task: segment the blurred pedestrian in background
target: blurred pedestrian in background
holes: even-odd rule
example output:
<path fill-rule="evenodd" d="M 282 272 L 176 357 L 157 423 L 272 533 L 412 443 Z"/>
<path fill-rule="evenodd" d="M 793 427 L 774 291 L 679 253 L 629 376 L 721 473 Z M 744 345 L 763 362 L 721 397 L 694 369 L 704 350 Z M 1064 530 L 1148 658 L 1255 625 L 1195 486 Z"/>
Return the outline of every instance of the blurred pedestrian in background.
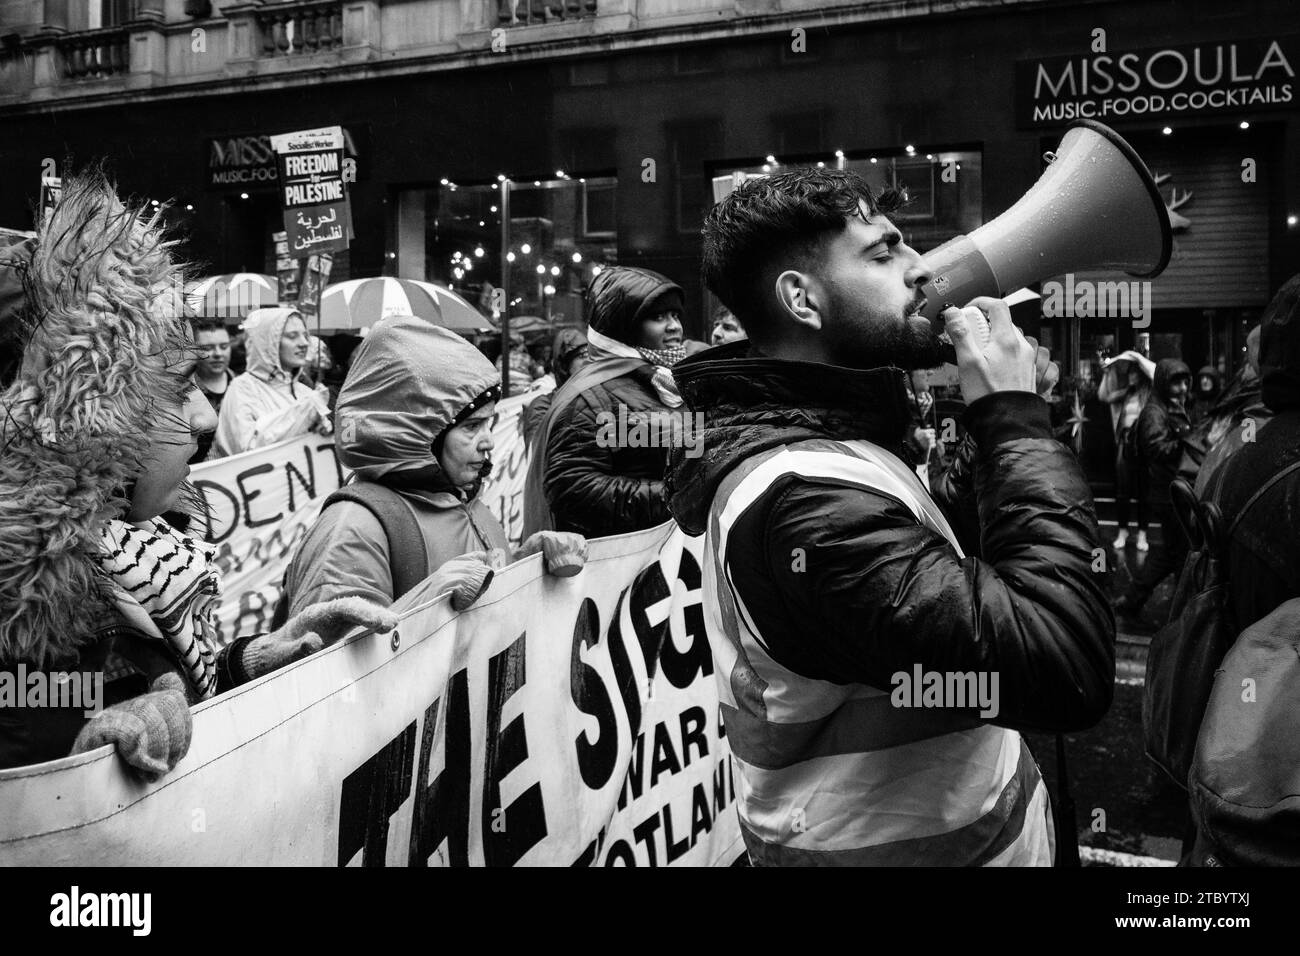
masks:
<path fill-rule="evenodd" d="M 218 321 L 209 320 L 196 323 L 194 328 L 195 342 L 199 357 L 193 379 L 217 415 L 234 375 L 229 368 L 230 352 L 230 336 L 224 325 Z M 190 464 L 205 461 L 210 453 L 214 438 L 213 431 L 205 431 L 198 437 L 198 449 Z"/>
<path fill-rule="evenodd" d="M 1107 364 L 1097 395 L 1099 400 L 1109 405 L 1115 444 L 1114 483 L 1118 532 L 1113 544 L 1118 551 L 1127 545 L 1131 502 L 1136 504 L 1134 517 L 1137 531 L 1136 548 L 1140 553 L 1148 550 L 1147 475 L 1145 466 L 1139 461 L 1136 429 L 1139 417 L 1150 396 L 1156 364 L 1135 350 L 1127 350 Z"/>
<path fill-rule="evenodd" d="M 309 356 L 309 337 L 301 313 L 294 309 L 278 307 L 254 310 L 243 325 L 248 344 L 248 371 L 231 381 L 222 405 L 214 445 L 214 457 L 233 455 L 313 431 L 329 435 L 333 429 L 329 419 L 328 392 L 323 386 L 308 387 L 298 380 Z"/>

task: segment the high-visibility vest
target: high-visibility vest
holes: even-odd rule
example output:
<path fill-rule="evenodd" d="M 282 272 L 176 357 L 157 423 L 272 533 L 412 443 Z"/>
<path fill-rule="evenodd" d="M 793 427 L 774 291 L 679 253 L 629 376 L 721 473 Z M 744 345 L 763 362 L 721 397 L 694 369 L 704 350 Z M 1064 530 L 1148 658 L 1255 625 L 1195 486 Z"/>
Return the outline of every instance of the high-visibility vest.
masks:
<path fill-rule="evenodd" d="M 947 709 L 895 708 L 887 691 L 860 684 L 839 684 L 800 676 L 773 659 L 732 578 L 726 560 L 729 534 L 737 519 L 778 479 L 789 474 L 830 480 L 897 498 L 924 525 L 945 536 L 959 556 L 964 556 L 949 523 L 912 472 L 897 457 L 870 442 L 817 440 L 789 444 L 751 457 L 726 476 L 712 502 L 706 535 L 703 597 L 727 735 L 738 772 L 738 805 L 742 830 L 752 860 L 759 865 L 1051 865 L 1054 854 L 1049 799 L 1035 763 L 1019 734 Z"/>

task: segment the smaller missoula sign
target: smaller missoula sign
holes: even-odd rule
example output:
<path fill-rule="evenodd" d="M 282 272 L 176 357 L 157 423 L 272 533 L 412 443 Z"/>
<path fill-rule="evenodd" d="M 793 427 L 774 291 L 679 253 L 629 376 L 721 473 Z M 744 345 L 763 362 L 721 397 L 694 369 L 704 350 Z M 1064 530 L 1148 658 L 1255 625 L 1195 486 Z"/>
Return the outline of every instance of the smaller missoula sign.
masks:
<path fill-rule="evenodd" d="M 1019 128 L 1061 125 L 1083 118 L 1109 122 L 1123 118 L 1154 119 L 1182 116 L 1247 115 L 1266 110 L 1295 109 L 1300 103 L 1300 91 L 1296 91 L 1296 67 L 1300 62 L 1300 35 L 1275 39 L 1210 41 L 1194 44 L 1018 61 L 1016 65 L 1016 118 Z"/>

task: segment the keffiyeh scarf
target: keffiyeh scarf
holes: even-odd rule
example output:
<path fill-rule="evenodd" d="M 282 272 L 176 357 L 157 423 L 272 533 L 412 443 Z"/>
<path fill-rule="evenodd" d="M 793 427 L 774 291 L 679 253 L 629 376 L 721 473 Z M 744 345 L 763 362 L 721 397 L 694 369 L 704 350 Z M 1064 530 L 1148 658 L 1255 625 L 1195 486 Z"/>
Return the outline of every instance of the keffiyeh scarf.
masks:
<path fill-rule="evenodd" d="M 593 360 L 609 357 L 630 358 L 642 358 L 655 366 L 652 382 L 661 401 L 670 408 L 681 407 L 682 399 L 670 370 L 672 366 L 685 357 L 686 351 L 684 346 L 660 350 L 629 346 L 589 328 L 587 333 L 589 345 L 589 357 Z"/>
<path fill-rule="evenodd" d="M 199 700 L 214 696 L 217 680 L 216 655 L 219 645 L 215 614 L 221 598 L 220 578 L 214 563 L 216 547 L 180 532 L 160 520 L 150 521 L 147 528 L 118 520 L 110 521 L 101 542 L 100 565 L 115 586 L 118 609 L 127 622 L 146 635 L 164 642 L 171 653 L 180 663 L 186 677 Z"/>

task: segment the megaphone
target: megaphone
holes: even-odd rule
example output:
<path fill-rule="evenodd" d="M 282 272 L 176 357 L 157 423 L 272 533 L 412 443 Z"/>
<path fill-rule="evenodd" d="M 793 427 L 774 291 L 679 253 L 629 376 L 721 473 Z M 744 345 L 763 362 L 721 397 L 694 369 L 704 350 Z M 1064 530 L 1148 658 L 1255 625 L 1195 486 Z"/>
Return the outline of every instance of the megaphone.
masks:
<path fill-rule="evenodd" d="M 923 312 L 938 333 L 943 333 L 942 310 L 949 305 L 962 306 L 977 296 L 998 296 L 1058 274 L 1088 270 L 1120 270 L 1139 278 L 1159 276 L 1169 262 L 1172 240 L 1166 207 L 1147 168 L 1132 147 L 1117 132 L 1098 122 L 1080 119 L 1067 130 L 1050 164 L 1036 183 L 1010 209 L 968 234 L 956 237 L 923 256 L 932 278 L 923 288 L 927 301 Z M 945 347 L 946 361 L 955 362 L 950 345 Z"/>

